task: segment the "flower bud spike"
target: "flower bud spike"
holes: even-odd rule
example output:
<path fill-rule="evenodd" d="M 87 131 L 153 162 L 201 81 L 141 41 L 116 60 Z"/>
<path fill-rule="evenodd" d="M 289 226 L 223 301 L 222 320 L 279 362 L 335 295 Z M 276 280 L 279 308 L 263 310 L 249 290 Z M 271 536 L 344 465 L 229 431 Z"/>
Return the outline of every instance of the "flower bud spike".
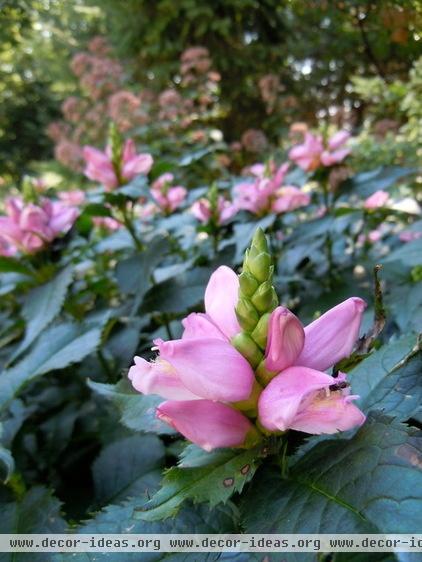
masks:
<path fill-rule="evenodd" d="M 253 237 L 250 248 L 246 250 L 243 265 L 243 270 L 239 277 L 239 298 L 236 308 L 236 313 L 242 332 L 238 336 L 238 349 L 255 369 L 260 361 L 258 360 L 266 346 L 268 321 L 269 315 L 278 305 L 278 299 L 272 281 L 274 269 L 266 237 L 262 229 L 258 228 Z"/>

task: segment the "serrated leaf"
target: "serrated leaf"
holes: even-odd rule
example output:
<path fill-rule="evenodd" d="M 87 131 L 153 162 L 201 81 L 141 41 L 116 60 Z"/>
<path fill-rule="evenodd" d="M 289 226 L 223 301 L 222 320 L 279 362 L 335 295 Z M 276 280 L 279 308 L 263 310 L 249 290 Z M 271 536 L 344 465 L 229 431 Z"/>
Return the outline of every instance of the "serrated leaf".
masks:
<path fill-rule="evenodd" d="M 59 313 L 62 307 L 69 286 L 72 280 L 72 268 L 68 267 L 64 269 L 55 277 L 47 283 L 37 287 L 30 291 L 25 299 L 25 303 L 22 309 L 22 314 L 26 321 L 26 330 L 24 339 L 11 357 L 10 362 L 12 362 L 26 350 Z"/>
<path fill-rule="evenodd" d="M 147 491 L 155 488 L 159 481 L 165 453 L 164 447 L 159 438 L 153 435 L 134 435 L 114 442 L 103 449 L 95 461 L 92 468 L 96 499 L 101 506 L 110 503 L 116 503 L 129 497 L 139 497 Z"/>
<path fill-rule="evenodd" d="M 400 420 L 404 421 L 417 412 L 420 407 L 422 396 L 422 382 L 420 374 L 422 367 L 422 355 L 418 346 L 416 336 L 410 335 L 382 347 L 364 360 L 348 374 L 354 393 L 360 396 L 359 405 L 365 412 L 376 409 L 393 416 Z"/>
<path fill-rule="evenodd" d="M 135 514 L 148 499 L 145 495 L 140 498 L 133 498 L 120 505 L 111 505 L 95 515 L 92 519 L 76 529 L 76 533 L 91 534 L 118 534 L 122 533 L 141 534 L 188 533 L 237 533 L 239 529 L 237 525 L 237 515 L 231 505 L 221 506 L 211 509 L 205 505 L 193 507 L 189 506 L 179 512 L 177 518 L 156 522 L 148 522 L 133 518 Z M 158 562 L 163 560 L 175 562 L 186 562 L 186 560 L 199 560 L 196 555 L 184 553 L 166 553 L 153 552 L 140 554 L 138 559 L 144 562 Z M 65 553 L 53 556 L 54 562 L 85 562 L 98 560 L 98 552 L 90 553 Z M 107 559 L 111 562 L 133 562 L 134 558 L 133 553 L 107 553 Z M 200 557 L 201 562 L 215 562 L 215 553 L 204 554 Z M 219 560 L 232 560 L 232 555 L 218 556 Z M 235 557 L 236 562 L 245 562 L 249 560 L 248 556 L 241 558 Z"/>
<path fill-rule="evenodd" d="M 0 512 L 1 532 L 9 534 L 50 533 L 64 533 L 66 529 L 66 523 L 60 513 L 60 503 L 57 499 L 53 497 L 51 492 L 44 487 L 39 486 L 32 488 L 19 502 L 0 504 Z M 15 562 L 28 560 L 27 554 L 23 553 L 4 553 L 0 556 L 1 562 Z M 45 553 L 31 553 L 30 557 L 31 561 L 38 562 L 45 562 L 46 558 Z"/>
<path fill-rule="evenodd" d="M 53 370 L 62 369 L 73 363 L 79 362 L 96 349 L 100 341 L 103 323 L 90 323 L 87 319 L 83 325 L 69 322 L 48 327 L 35 343 L 30 352 L 16 365 L 0 373 L 0 409 L 16 396 L 23 386 L 34 379 Z"/>
<path fill-rule="evenodd" d="M 161 488 L 142 510 L 136 516 L 149 522 L 173 516 L 177 512 L 184 501 L 189 500 L 196 502 L 207 502 L 212 506 L 226 502 L 234 492 L 241 492 L 244 486 L 252 477 L 260 461 L 258 447 L 250 450 L 242 451 L 230 449 L 221 450 L 211 454 L 214 460 L 207 465 L 191 468 L 185 468 L 173 467 L 166 472 Z"/>
<path fill-rule="evenodd" d="M 115 385 L 100 383 L 88 380 L 88 385 L 97 393 L 112 401 L 117 407 L 121 416 L 120 420 L 123 425 L 135 432 L 151 432 L 159 434 L 174 434 L 175 432 L 169 425 L 164 423 L 157 418 L 155 414 L 157 406 L 164 400 L 158 396 L 152 395 L 144 395 L 136 392 L 127 380 L 123 380 Z"/>
<path fill-rule="evenodd" d="M 256 477 L 250 490 L 243 499 L 242 508 L 248 533 L 413 533 L 422 527 L 422 517 L 420 491 L 422 484 L 421 458 L 422 444 L 421 432 L 413 428 L 409 428 L 384 416 L 373 416 L 351 440 L 337 439 L 319 443 L 290 467 L 288 477 L 283 480 L 279 471 L 267 465 Z M 301 560 L 313 560 L 304 556 Z M 298 559 L 291 555 L 290 560 Z"/>

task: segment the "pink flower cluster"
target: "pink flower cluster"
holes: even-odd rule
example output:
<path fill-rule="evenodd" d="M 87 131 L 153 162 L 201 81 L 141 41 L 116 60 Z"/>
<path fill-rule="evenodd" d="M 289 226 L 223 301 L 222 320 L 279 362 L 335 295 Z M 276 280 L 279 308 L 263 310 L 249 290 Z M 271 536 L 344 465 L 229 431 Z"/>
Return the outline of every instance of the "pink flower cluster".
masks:
<path fill-rule="evenodd" d="M 174 179 L 173 173 L 165 173 L 158 177 L 152 184 L 150 192 L 162 212 L 169 214 L 181 206 L 187 195 L 187 189 L 181 186 L 171 186 Z"/>
<path fill-rule="evenodd" d="M 213 221 L 216 225 L 221 226 L 230 220 L 238 211 L 238 207 L 221 195 L 219 195 L 217 201 L 215 209 L 208 198 L 201 198 L 192 204 L 191 211 L 197 220 L 204 224 L 207 224 Z"/>
<path fill-rule="evenodd" d="M 283 181 L 288 169 L 288 164 L 283 164 L 277 170 L 273 162 L 270 162 L 267 167 L 262 164 L 256 164 L 250 168 L 251 173 L 256 177 L 253 182 L 246 182 L 236 185 L 234 190 L 235 196 L 234 201 L 236 206 L 240 209 L 247 210 L 257 215 L 262 215 L 271 212 L 278 213 L 282 213 L 293 210 L 306 205 L 310 204 L 310 195 L 305 193 L 299 188 L 292 186 L 283 186 Z"/>
<path fill-rule="evenodd" d="M 11 256 L 19 252 L 30 254 L 38 252 L 44 248 L 57 237 L 69 231 L 79 214 L 78 208 L 56 201 L 52 201 L 46 198 L 40 199 L 39 204 L 25 203 L 20 197 L 12 197 L 6 200 L 6 216 L 0 216 L 0 255 Z"/>
<path fill-rule="evenodd" d="M 192 313 L 182 321 L 184 329 L 181 339 L 168 341 L 155 340 L 154 344 L 160 355 L 151 363 L 140 357 L 135 357 L 135 364 L 129 371 L 129 378 L 136 389 L 145 394 L 157 394 L 166 400 L 157 408 L 157 417 L 172 426 L 189 440 L 208 451 L 220 447 L 249 447 L 260 439 L 259 431 L 252 417 L 248 417 L 240 410 L 239 403 L 250 399 L 256 386 L 255 373 L 246 359 L 231 345 L 231 339 L 241 330 L 234 311 L 238 299 L 239 281 L 237 276 L 229 267 L 222 266 L 213 273 L 205 292 L 205 313 Z M 260 393 L 257 403 L 259 425 L 270 433 L 294 429 L 312 434 L 333 433 L 349 429 L 362 424 L 366 416 L 352 403 L 357 397 L 350 394 L 344 373 L 334 377 L 323 372 L 351 353 L 358 336 L 365 302 L 355 296 L 338 305 L 304 328 L 296 316 L 283 306 L 277 307 L 270 317 L 264 365 L 276 375 Z"/>
<path fill-rule="evenodd" d="M 135 145 L 133 139 L 127 139 L 123 147 L 121 162 L 118 170 L 115 169 L 112 160 L 111 147 L 107 146 L 104 152 L 90 146 L 85 146 L 83 152 L 86 163 L 84 173 L 91 180 L 100 182 L 109 191 L 114 189 L 121 185 L 130 181 L 139 174 L 148 174 L 153 164 L 153 159 L 151 155 L 146 153 L 137 154 Z"/>
<path fill-rule="evenodd" d="M 346 131 L 342 130 L 331 136 L 325 144 L 321 135 L 315 135 L 309 132 L 305 134 L 304 142 L 292 148 L 289 153 L 289 158 L 295 162 L 300 167 L 306 171 L 311 172 L 321 167 L 328 167 L 341 162 L 350 154 L 350 148 L 344 148 L 345 143 L 349 140 L 350 134 Z"/>

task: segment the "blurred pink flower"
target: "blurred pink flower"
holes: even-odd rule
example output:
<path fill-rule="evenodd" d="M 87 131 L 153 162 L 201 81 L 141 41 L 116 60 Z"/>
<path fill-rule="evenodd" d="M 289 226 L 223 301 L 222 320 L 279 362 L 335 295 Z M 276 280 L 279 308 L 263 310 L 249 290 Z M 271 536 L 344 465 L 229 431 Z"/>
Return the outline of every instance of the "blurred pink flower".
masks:
<path fill-rule="evenodd" d="M 327 167 L 337 164 L 343 161 L 350 152 L 349 148 L 341 148 L 351 136 L 347 131 L 340 131 L 328 139 L 329 140 L 325 146 L 321 135 L 315 135 L 309 132 L 305 133 L 305 139 L 303 143 L 292 148 L 289 153 L 289 158 L 295 162 L 300 167 L 306 171 L 310 172 L 315 170 L 322 166 Z"/>
<path fill-rule="evenodd" d="M 165 173 L 158 177 L 152 184 L 150 192 L 162 211 L 167 214 L 172 212 L 179 207 L 180 207 L 186 198 L 187 194 L 187 190 L 183 187 L 179 186 L 172 186 L 172 184 L 174 177 L 172 173 Z"/>
<path fill-rule="evenodd" d="M 81 190 L 77 190 L 62 191 L 58 192 L 57 195 L 59 199 L 64 205 L 71 206 L 78 206 L 82 204 L 85 200 L 85 192 Z"/>
<path fill-rule="evenodd" d="M 214 220 L 217 225 L 222 225 L 227 222 L 237 213 L 238 209 L 236 205 L 227 200 L 222 195 L 218 196 L 216 209 L 213 209 L 209 200 L 205 198 L 202 198 L 194 202 L 191 208 L 192 214 L 201 222 L 206 224 Z"/>
<path fill-rule="evenodd" d="M 422 231 L 402 231 L 399 235 L 399 239 L 403 242 L 410 242 L 422 238 Z"/>
<path fill-rule="evenodd" d="M 117 175 L 112 162 L 111 147 L 107 146 L 104 152 L 90 146 L 85 146 L 83 151 L 86 164 L 84 172 L 89 179 L 102 183 L 107 190 L 112 190 L 120 185 L 128 182 L 138 175 L 143 174 L 147 174 L 151 169 L 153 162 L 152 155 L 145 153 L 137 154 L 133 139 L 127 139 L 123 147 L 120 168 Z"/>
<path fill-rule="evenodd" d="M 13 197 L 6 200 L 6 216 L 0 217 L 0 237 L 2 249 L 10 255 L 17 252 L 34 253 L 42 249 L 60 235 L 69 231 L 79 214 L 78 208 L 67 206 L 58 201 L 54 202 L 42 197 L 38 205 L 31 203 L 25 204 L 21 198 Z"/>
<path fill-rule="evenodd" d="M 370 196 L 364 201 L 364 208 L 369 210 L 376 209 L 384 207 L 387 202 L 389 198 L 389 193 L 382 190 L 378 190 Z"/>

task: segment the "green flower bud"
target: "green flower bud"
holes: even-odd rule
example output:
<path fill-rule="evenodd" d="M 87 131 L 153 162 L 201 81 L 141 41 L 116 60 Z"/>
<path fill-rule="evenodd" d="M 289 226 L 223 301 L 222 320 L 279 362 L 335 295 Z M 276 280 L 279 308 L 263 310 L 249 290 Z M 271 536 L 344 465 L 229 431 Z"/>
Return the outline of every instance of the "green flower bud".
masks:
<path fill-rule="evenodd" d="M 265 312 L 271 309 L 274 299 L 274 295 L 276 299 L 275 291 L 270 281 L 266 281 L 260 285 L 258 289 L 252 297 L 251 300 L 256 309 L 260 312 Z"/>
<path fill-rule="evenodd" d="M 245 295 L 251 297 L 255 292 L 258 289 L 259 285 L 258 281 L 247 271 L 243 271 L 239 277 L 240 291 Z"/>
<path fill-rule="evenodd" d="M 240 325 L 245 332 L 249 332 L 253 330 L 257 324 L 259 320 L 259 315 L 257 311 L 250 301 L 245 298 L 240 298 L 237 305 L 236 310 L 236 315 Z"/>
<path fill-rule="evenodd" d="M 255 232 L 251 243 L 251 249 L 255 248 L 260 252 L 270 253 L 269 252 L 269 250 L 267 240 L 264 232 L 262 228 L 258 228 Z"/>
<path fill-rule="evenodd" d="M 262 388 L 259 383 L 255 379 L 251 393 L 248 399 L 241 401 L 233 403 L 232 404 L 233 407 L 245 413 L 250 418 L 257 417 L 257 406 L 259 397 L 263 389 Z"/>
<path fill-rule="evenodd" d="M 265 360 L 262 360 L 256 369 L 255 372 L 257 379 L 263 387 L 267 386 L 270 381 L 278 374 L 277 372 L 269 371 L 265 366 Z"/>
<path fill-rule="evenodd" d="M 263 357 L 263 353 L 259 347 L 255 342 L 247 333 L 241 332 L 232 338 L 231 343 L 247 360 L 251 364 L 252 368 L 257 367 L 261 361 Z"/>
<path fill-rule="evenodd" d="M 250 272 L 261 283 L 267 280 L 270 274 L 271 260 L 271 256 L 267 253 L 262 252 L 255 257 L 248 256 L 248 268 Z"/>
<path fill-rule="evenodd" d="M 270 316 L 270 313 L 265 313 L 260 319 L 257 325 L 251 334 L 251 336 L 261 349 L 265 350 L 266 347 L 267 337 L 268 324 Z"/>

